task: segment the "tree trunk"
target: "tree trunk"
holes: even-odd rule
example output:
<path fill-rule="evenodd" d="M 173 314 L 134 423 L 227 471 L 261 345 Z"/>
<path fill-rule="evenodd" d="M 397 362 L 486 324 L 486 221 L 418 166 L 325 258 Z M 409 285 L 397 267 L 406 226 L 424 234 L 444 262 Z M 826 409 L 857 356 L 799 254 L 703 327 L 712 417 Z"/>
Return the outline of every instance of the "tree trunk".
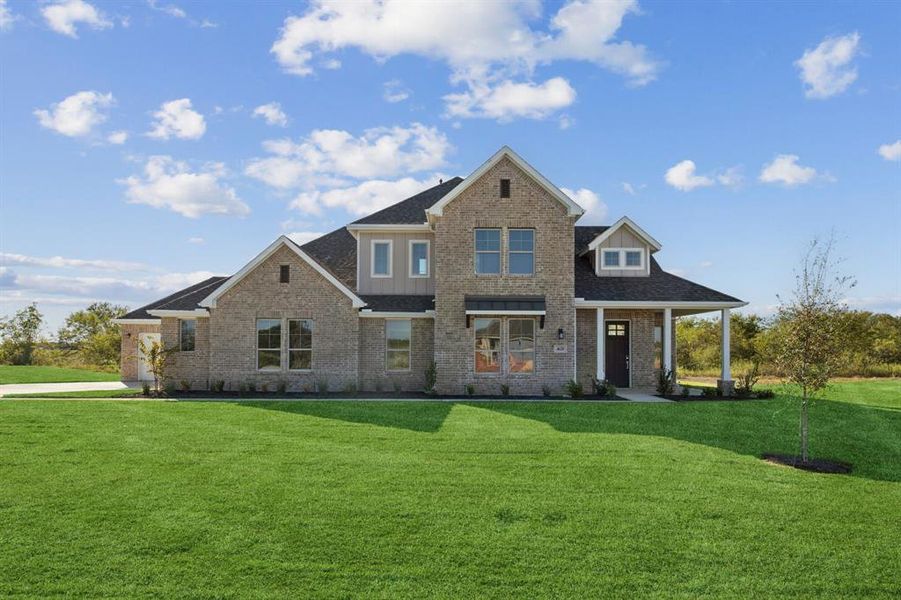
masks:
<path fill-rule="evenodd" d="M 803 464 L 808 461 L 808 401 L 806 387 L 802 391 L 802 401 L 800 423 L 801 458 Z"/>

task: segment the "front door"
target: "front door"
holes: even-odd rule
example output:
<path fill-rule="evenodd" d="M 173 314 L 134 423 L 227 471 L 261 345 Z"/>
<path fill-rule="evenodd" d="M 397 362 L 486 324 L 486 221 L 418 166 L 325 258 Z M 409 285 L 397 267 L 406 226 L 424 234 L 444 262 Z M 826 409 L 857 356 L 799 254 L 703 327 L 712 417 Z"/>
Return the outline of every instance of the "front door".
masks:
<path fill-rule="evenodd" d="M 629 321 L 606 321 L 605 352 L 605 367 L 606 379 L 618 387 L 630 387 L 629 360 Z"/>
<path fill-rule="evenodd" d="M 138 379 L 141 381 L 152 381 L 153 377 L 147 359 L 141 351 L 141 347 L 139 344 L 138 351 Z M 139 340 L 143 343 L 145 347 L 149 349 L 153 342 L 160 343 L 161 337 L 160 333 L 139 333 Z"/>

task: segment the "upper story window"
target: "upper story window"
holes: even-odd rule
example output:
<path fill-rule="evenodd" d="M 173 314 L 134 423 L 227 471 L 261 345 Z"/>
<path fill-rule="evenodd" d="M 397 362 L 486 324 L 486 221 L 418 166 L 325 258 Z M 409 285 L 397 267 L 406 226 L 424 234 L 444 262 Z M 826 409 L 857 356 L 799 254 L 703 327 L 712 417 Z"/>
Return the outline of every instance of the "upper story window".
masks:
<path fill-rule="evenodd" d="M 645 269 L 645 250 L 640 248 L 605 248 L 601 250 L 601 269 L 634 270 Z"/>
<path fill-rule="evenodd" d="M 478 274 L 499 274 L 501 269 L 501 229 L 475 229 L 475 272 Z"/>
<path fill-rule="evenodd" d="M 511 183 L 509 179 L 500 179 L 500 198 L 510 198 Z"/>
<path fill-rule="evenodd" d="M 429 276 L 429 262 L 430 244 L 428 240 L 411 240 L 409 243 L 409 276 L 416 278 Z"/>
<path fill-rule="evenodd" d="M 523 275 L 534 275 L 534 229 L 509 229 L 508 258 L 508 269 L 510 274 Z"/>
<path fill-rule="evenodd" d="M 392 276 L 392 250 L 393 244 L 391 240 L 373 240 L 371 247 L 371 276 L 375 278 L 380 277 L 384 278 Z"/>
<path fill-rule="evenodd" d="M 179 347 L 180 351 L 194 351 L 195 349 L 196 320 L 192 319 L 188 320 L 179 320 Z"/>
<path fill-rule="evenodd" d="M 280 265 L 279 278 L 280 283 L 289 283 L 290 273 L 290 269 L 289 265 Z"/>

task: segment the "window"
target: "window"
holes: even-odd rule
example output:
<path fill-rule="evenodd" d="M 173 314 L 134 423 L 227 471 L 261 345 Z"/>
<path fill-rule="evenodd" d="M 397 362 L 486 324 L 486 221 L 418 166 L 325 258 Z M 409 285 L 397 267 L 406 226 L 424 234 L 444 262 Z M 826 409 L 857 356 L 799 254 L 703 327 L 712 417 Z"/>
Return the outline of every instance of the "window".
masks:
<path fill-rule="evenodd" d="M 534 273 L 534 230 L 530 229 L 509 229 L 508 258 L 508 269 L 510 274 L 515 274 L 530 275 Z"/>
<path fill-rule="evenodd" d="M 606 268 L 616 268 L 620 266 L 620 254 L 618 250 L 603 250 L 603 266 Z"/>
<path fill-rule="evenodd" d="M 508 323 L 508 360 L 510 373 L 534 373 L 535 345 L 535 319 L 510 319 Z"/>
<path fill-rule="evenodd" d="M 386 369 L 389 371 L 405 371 L 410 369 L 411 327 L 411 320 L 388 320 L 385 322 L 386 342 Z"/>
<path fill-rule="evenodd" d="M 625 337 L 625 327 L 626 327 L 624 323 L 607 323 L 607 336 L 612 337 Z"/>
<path fill-rule="evenodd" d="M 196 320 L 190 319 L 192 320 L 179 320 L 179 347 L 180 351 L 195 351 L 195 344 Z"/>
<path fill-rule="evenodd" d="M 475 319 L 475 373 L 500 373 L 500 319 Z"/>
<path fill-rule="evenodd" d="M 409 276 L 417 278 L 420 277 L 428 277 L 429 273 L 429 261 L 430 243 L 426 240 L 411 240 L 409 244 L 409 259 L 410 263 Z"/>
<path fill-rule="evenodd" d="M 278 319 L 257 319 L 256 323 L 257 341 L 257 368 L 260 370 L 279 370 L 281 367 L 281 321 Z"/>
<path fill-rule="evenodd" d="M 305 319 L 299 320 L 293 319 L 288 321 L 289 328 L 288 349 L 288 366 L 289 370 L 310 370 L 312 367 L 312 343 L 314 324 L 312 320 Z"/>
<path fill-rule="evenodd" d="M 372 277 L 391 277 L 392 273 L 392 248 L 393 244 L 391 240 L 373 240 L 371 250 L 371 271 Z"/>
<path fill-rule="evenodd" d="M 500 198 L 510 198 L 510 179 L 500 179 Z"/>
<path fill-rule="evenodd" d="M 289 265 L 280 265 L 279 279 L 280 283 L 289 283 L 289 275 L 290 269 Z"/>
<path fill-rule="evenodd" d="M 475 239 L 476 261 L 475 270 L 477 274 L 500 274 L 500 246 L 501 234 L 500 229 L 475 229 Z"/>
<path fill-rule="evenodd" d="M 625 253 L 625 263 L 626 267 L 633 267 L 640 268 L 642 265 L 642 252 L 639 250 L 626 250 Z"/>

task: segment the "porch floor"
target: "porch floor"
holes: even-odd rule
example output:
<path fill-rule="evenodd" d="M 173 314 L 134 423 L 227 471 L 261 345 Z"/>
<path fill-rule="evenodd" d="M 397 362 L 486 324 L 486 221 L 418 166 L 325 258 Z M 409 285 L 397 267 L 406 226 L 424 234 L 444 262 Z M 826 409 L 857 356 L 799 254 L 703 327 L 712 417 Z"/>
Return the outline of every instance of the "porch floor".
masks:
<path fill-rule="evenodd" d="M 647 390 L 635 388 L 621 388 L 616 391 L 618 396 L 627 400 L 635 402 L 660 403 L 672 402 L 673 401 L 656 396 L 652 390 Z"/>

